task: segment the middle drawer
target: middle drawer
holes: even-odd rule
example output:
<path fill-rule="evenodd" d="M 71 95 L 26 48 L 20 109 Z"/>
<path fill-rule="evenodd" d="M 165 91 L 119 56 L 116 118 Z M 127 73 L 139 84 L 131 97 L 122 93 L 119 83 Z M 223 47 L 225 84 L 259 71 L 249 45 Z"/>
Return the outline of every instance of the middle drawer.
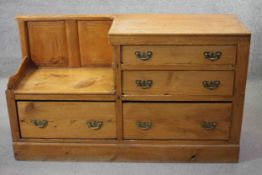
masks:
<path fill-rule="evenodd" d="M 123 94 L 128 95 L 233 95 L 234 71 L 123 71 Z"/>

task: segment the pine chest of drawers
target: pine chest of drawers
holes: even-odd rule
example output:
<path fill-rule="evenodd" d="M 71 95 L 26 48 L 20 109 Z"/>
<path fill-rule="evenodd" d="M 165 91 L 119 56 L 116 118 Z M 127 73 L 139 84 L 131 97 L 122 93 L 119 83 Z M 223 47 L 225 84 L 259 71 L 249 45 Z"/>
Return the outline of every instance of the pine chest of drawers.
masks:
<path fill-rule="evenodd" d="M 21 16 L 17 18 L 19 26 L 20 38 L 23 60 L 15 75 L 11 76 L 8 82 L 6 93 L 13 139 L 13 147 L 16 160 L 83 160 L 106 161 L 209 162 L 237 162 L 239 155 L 239 146 L 248 62 L 250 39 L 250 32 L 234 17 L 230 15 L 173 15 L 169 14 L 123 15 L 27 16 Z"/>

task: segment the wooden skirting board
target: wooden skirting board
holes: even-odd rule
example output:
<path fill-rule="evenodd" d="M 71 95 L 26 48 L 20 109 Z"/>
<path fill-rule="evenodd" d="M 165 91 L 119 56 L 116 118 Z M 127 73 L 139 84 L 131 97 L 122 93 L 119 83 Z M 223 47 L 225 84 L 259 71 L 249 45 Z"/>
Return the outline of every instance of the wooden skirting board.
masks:
<path fill-rule="evenodd" d="M 237 145 L 194 145 L 152 144 L 98 144 L 76 143 L 31 143 L 13 142 L 14 153 L 17 160 L 64 160 L 87 161 L 122 161 L 129 162 L 133 161 L 138 162 L 238 162 L 239 146 Z"/>

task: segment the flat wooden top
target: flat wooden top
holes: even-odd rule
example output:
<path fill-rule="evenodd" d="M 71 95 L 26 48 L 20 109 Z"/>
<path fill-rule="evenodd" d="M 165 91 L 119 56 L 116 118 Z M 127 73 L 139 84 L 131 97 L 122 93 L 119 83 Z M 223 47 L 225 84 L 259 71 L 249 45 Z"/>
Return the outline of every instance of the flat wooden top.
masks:
<path fill-rule="evenodd" d="M 16 16 L 16 19 L 19 21 L 48 21 L 65 20 L 101 20 L 105 21 L 110 20 L 110 21 L 113 20 L 114 15 L 104 14 L 81 14 L 69 14 L 67 15 L 24 15 Z"/>
<path fill-rule="evenodd" d="M 19 84 L 15 90 L 15 94 L 114 94 L 115 90 L 114 91 L 114 86 L 113 69 L 110 67 L 101 67 L 97 68 L 43 68 L 31 69 L 27 70 L 26 74 Z"/>
<path fill-rule="evenodd" d="M 249 35 L 250 33 L 247 28 L 243 25 L 241 23 L 236 17 L 232 15 L 212 14 L 126 14 L 127 15 L 123 14 L 114 16 L 114 21 L 109 33 L 111 36 L 118 35 Z"/>

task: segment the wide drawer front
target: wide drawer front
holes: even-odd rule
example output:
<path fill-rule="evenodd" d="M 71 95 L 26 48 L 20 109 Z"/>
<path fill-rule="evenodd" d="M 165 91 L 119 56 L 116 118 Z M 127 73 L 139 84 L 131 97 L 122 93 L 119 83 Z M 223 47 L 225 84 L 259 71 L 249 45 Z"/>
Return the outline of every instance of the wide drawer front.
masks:
<path fill-rule="evenodd" d="M 157 95 L 155 94 L 164 95 L 233 95 L 233 89 L 234 71 L 123 71 L 123 93 L 127 95 Z"/>
<path fill-rule="evenodd" d="M 123 112 L 124 120 L 124 138 L 127 139 L 199 139 L 222 140 L 227 140 L 229 137 L 229 132 L 231 113 L 231 103 L 124 103 L 124 108 Z"/>
<path fill-rule="evenodd" d="M 122 46 L 122 60 L 123 64 L 137 65 L 141 64 L 148 65 L 154 65 L 183 64 L 201 64 L 205 65 L 216 64 L 228 64 L 232 65 L 235 64 L 236 54 L 236 46 Z"/>
<path fill-rule="evenodd" d="M 20 124 L 21 134 L 23 138 L 116 138 L 115 110 L 115 106 L 113 102 L 37 102 L 31 101 L 25 102 L 17 102 L 19 119 Z"/>

